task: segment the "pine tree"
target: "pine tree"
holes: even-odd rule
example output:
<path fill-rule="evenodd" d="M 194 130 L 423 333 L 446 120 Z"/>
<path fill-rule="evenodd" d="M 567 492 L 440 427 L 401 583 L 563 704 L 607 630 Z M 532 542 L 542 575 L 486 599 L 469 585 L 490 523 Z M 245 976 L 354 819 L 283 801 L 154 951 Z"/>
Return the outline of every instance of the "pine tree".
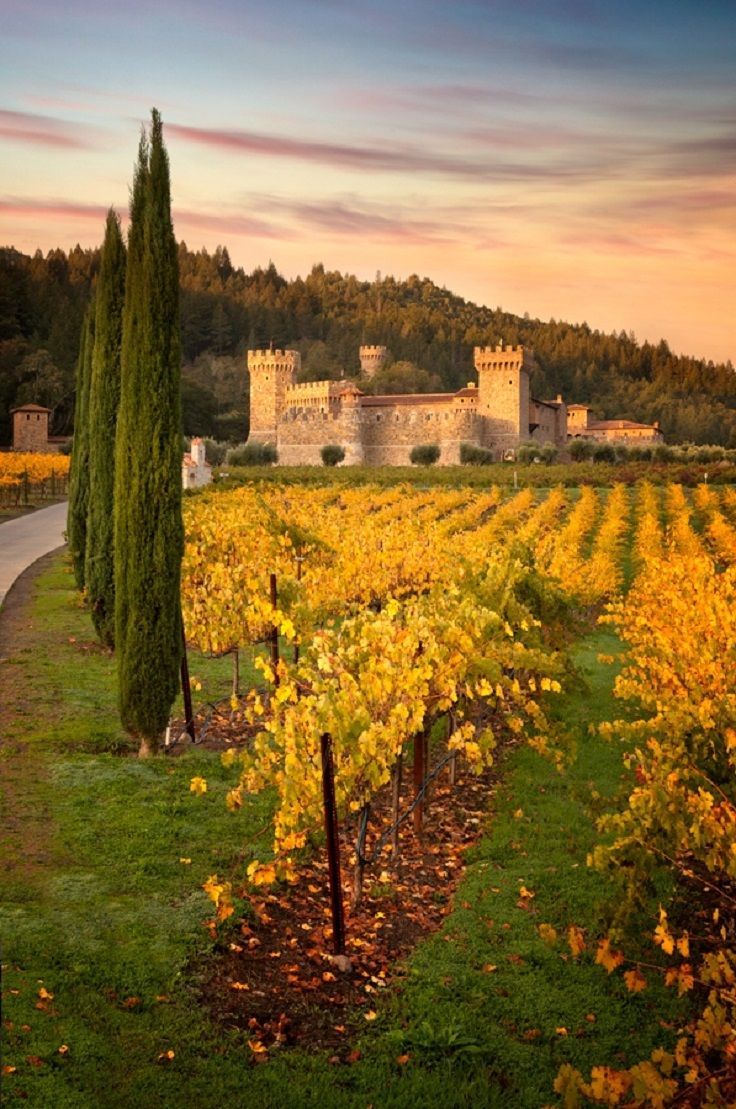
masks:
<path fill-rule="evenodd" d="M 155 753 L 176 695 L 181 654 L 180 567 L 182 556 L 180 358 L 177 250 L 171 222 L 169 168 L 159 113 L 154 109 L 149 140 L 142 136 L 132 195 L 121 360 L 121 394 L 116 437 L 115 480 L 115 637 L 118 660 L 119 704 L 123 727 L 140 740 L 140 757 Z"/>
<path fill-rule="evenodd" d="M 85 585 L 85 564 L 89 483 L 88 459 L 89 455 L 89 433 L 88 414 L 95 316 L 93 299 L 88 307 L 83 324 L 76 373 L 76 405 L 67 517 L 67 539 L 77 586 L 81 590 Z"/>
<path fill-rule="evenodd" d="M 117 214 L 111 209 L 108 213 L 95 300 L 95 334 L 88 409 L 89 493 L 85 571 L 85 581 L 93 621 L 100 640 L 107 646 L 114 647 L 114 569 L 113 520 L 116 425 L 120 398 L 120 368 L 123 306 L 125 291 L 126 251 Z"/>

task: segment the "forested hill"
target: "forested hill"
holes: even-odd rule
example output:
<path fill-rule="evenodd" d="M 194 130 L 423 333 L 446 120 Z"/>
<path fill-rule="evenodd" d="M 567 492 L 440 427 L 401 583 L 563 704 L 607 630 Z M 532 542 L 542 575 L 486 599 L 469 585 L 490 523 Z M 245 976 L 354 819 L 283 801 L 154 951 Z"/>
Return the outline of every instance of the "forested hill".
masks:
<path fill-rule="evenodd" d="M 731 366 L 673 354 L 665 342 L 639 344 L 631 333 L 604 334 L 587 326 L 518 316 L 470 303 L 417 275 L 400 282 L 388 276 L 369 283 L 315 266 L 307 277 L 288 281 L 271 265 L 248 273 L 232 265 L 226 248 L 194 252 L 180 244 L 185 430 L 242 440 L 248 427 L 244 351 L 254 347 L 295 347 L 302 351 L 305 379 L 358 373 L 358 348 L 361 343 L 385 344 L 394 360 L 379 384 L 386 391 L 456 389 L 473 378 L 472 347 L 504 341 L 533 347 L 539 367 L 532 384 L 534 394 L 541 398 L 562 394 L 568 402 L 589 402 L 600 419 L 621 416 L 650 422 L 659 418 L 668 440 L 736 446 L 736 374 Z M 9 409 L 31 399 L 54 409 L 54 432 L 67 433 L 73 425 L 74 374 L 81 323 L 99 265 L 99 252 L 77 248 L 66 254 L 60 249 L 29 257 L 10 248 L 0 249 L 0 443 L 10 442 Z"/>

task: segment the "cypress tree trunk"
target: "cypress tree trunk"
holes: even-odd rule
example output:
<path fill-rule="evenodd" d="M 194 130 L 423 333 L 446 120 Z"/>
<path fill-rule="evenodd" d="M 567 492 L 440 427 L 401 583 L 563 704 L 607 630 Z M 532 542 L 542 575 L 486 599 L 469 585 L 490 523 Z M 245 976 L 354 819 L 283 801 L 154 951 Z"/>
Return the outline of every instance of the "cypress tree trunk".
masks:
<path fill-rule="evenodd" d="M 94 300 L 92 300 L 86 312 L 82 330 L 76 374 L 76 403 L 67 518 L 67 539 L 77 585 L 80 590 L 85 587 L 85 566 L 87 519 L 89 492 L 89 472 L 88 468 L 89 446 L 88 406 L 90 387 L 92 355 L 94 340 Z"/>
<path fill-rule="evenodd" d="M 150 141 L 142 137 L 132 194 L 121 362 L 121 394 L 116 437 L 115 480 L 115 637 L 118 660 L 119 704 L 123 727 L 140 740 L 140 757 L 155 753 L 177 691 L 182 647 L 180 604 L 180 568 L 183 549 L 183 529 L 181 513 L 181 443 L 178 260 L 170 213 L 169 169 L 159 113 L 153 110 Z"/>
<path fill-rule="evenodd" d="M 93 621 L 101 643 L 114 647 L 114 570 L 113 525 L 115 450 L 115 436 L 120 395 L 120 367 L 122 332 L 122 318 L 125 288 L 126 252 L 117 215 L 112 208 L 108 213 L 95 300 L 95 336 L 92 360 L 88 413 L 89 441 L 89 495 L 85 571 L 85 581 Z"/>

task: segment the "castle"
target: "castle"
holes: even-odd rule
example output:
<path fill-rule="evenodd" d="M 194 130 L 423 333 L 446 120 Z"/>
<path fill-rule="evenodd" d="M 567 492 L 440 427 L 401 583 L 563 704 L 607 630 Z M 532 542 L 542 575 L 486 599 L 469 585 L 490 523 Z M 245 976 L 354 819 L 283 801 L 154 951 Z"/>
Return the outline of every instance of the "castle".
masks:
<path fill-rule="evenodd" d="M 280 463 L 288 465 L 321 464 L 321 448 L 330 443 L 344 448 L 346 464 L 387 465 L 409 464 L 412 447 L 434 443 L 440 447 L 440 464 L 459 463 L 461 443 L 487 448 L 499 459 L 526 440 L 552 443 L 561 448 L 567 443 L 567 409 L 561 397 L 552 402 L 532 399 L 528 382 L 533 359 L 524 346 L 500 346 L 475 348 L 473 357 L 479 381 L 453 393 L 381 395 L 366 395 L 350 380 L 295 383 L 301 365 L 299 352 L 288 350 L 256 350 L 247 352 L 250 375 L 250 442 L 275 444 Z M 387 349 L 378 345 L 360 347 L 361 371 L 365 377 L 372 377 L 386 360 Z"/>

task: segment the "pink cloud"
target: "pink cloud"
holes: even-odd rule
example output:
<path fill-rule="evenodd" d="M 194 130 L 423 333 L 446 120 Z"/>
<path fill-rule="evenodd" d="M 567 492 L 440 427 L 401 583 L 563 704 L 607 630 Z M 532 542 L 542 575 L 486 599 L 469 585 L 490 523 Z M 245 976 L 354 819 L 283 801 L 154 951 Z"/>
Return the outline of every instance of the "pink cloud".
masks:
<path fill-rule="evenodd" d="M 424 171 L 462 177 L 484 177 L 490 175 L 489 167 L 479 163 L 432 154 L 411 147 L 363 146 L 304 140 L 237 130 L 226 131 L 192 127 L 168 123 L 167 133 L 201 145 L 234 152 L 287 158 L 321 164 L 336 165 L 353 169 L 404 172 Z"/>
<path fill-rule="evenodd" d="M 91 148 L 88 129 L 48 116 L 16 111 L 0 110 L 0 137 L 28 144 L 63 148 L 86 149 Z"/>
<path fill-rule="evenodd" d="M 107 209 L 104 205 L 83 204 L 52 200 L 44 201 L 26 201 L 10 197 L 0 198 L 0 214 L 17 217 L 23 217 L 51 219 L 86 219 L 98 221 L 102 227 L 106 217 Z"/>

